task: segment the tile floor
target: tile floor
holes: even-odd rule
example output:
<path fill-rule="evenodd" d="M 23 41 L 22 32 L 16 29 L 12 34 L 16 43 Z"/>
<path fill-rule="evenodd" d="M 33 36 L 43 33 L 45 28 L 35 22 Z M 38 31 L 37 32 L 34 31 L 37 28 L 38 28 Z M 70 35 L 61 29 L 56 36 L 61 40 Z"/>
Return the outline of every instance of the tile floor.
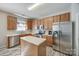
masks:
<path fill-rule="evenodd" d="M 20 47 L 21 46 L 17 46 L 9 49 L 4 48 L 0 49 L 0 56 L 21 56 Z M 54 51 L 52 47 L 46 47 L 46 55 L 49 56 L 67 56 L 63 54 L 56 51 Z"/>
<path fill-rule="evenodd" d="M 20 56 L 21 52 L 20 54 L 20 46 L 18 46 L 8 49 L 4 48 L 0 49 L 0 56 Z"/>

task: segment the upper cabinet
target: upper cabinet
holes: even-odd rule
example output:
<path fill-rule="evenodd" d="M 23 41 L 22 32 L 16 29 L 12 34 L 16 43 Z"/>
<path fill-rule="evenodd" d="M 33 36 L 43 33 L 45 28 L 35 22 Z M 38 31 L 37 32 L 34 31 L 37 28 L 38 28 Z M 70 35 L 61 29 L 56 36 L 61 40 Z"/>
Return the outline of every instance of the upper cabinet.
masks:
<path fill-rule="evenodd" d="M 33 20 L 29 19 L 27 21 L 27 29 L 31 30 L 33 25 Z"/>
<path fill-rule="evenodd" d="M 60 15 L 55 15 L 57 16 L 53 16 L 53 22 L 56 23 L 54 22 L 59 22 L 60 20 Z"/>
<path fill-rule="evenodd" d="M 53 25 L 53 23 L 59 22 L 63 22 L 70 21 L 70 13 L 65 13 L 63 14 L 56 15 L 54 16 L 46 17 L 39 21 L 39 23 L 40 21 L 42 25 L 43 24 L 46 29 L 51 30 Z"/>
<path fill-rule="evenodd" d="M 35 25 L 35 20 L 34 19 L 32 24 L 34 29 Z"/>
<path fill-rule="evenodd" d="M 53 20 L 54 24 L 56 22 L 63 22 L 70 21 L 70 13 L 65 13 L 63 14 L 58 15 L 54 16 L 53 15 Z"/>
<path fill-rule="evenodd" d="M 44 28 L 47 29 L 48 29 L 48 22 L 47 18 L 44 18 L 43 20 L 44 24 Z"/>
<path fill-rule="evenodd" d="M 33 28 L 37 27 L 38 23 L 38 21 L 39 20 L 35 19 L 33 21 Z"/>
<path fill-rule="evenodd" d="M 44 29 L 51 30 L 53 21 L 53 17 L 47 17 L 43 19 L 42 19 L 44 27 L 46 28 Z"/>
<path fill-rule="evenodd" d="M 37 27 L 38 26 L 41 24 L 41 20 L 40 19 L 36 19 L 37 23 Z"/>
<path fill-rule="evenodd" d="M 48 21 L 48 25 L 47 23 L 48 30 L 51 30 L 52 29 L 53 21 L 53 17 L 48 17 L 47 19 Z"/>
<path fill-rule="evenodd" d="M 44 20 L 42 19 L 40 19 L 40 25 L 44 25 Z"/>
<path fill-rule="evenodd" d="M 10 30 L 16 30 L 17 26 L 17 18 L 12 16 L 7 16 L 7 29 Z"/>
<path fill-rule="evenodd" d="M 61 14 L 53 16 L 47 17 L 40 19 L 34 19 L 30 20 L 28 19 L 27 23 L 28 29 L 36 28 L 37 27 L 41 25 L 44 25 L 44 28 L 48 30 L 51 30 L 53 25 L 53 23 L 58 22 L 63 22 L 70 21 L 70 13 L 63 13 L 65 14 Z"/>
<path fill-rule="evenodd" d="M 60 19 L 61 17 L 60 22 L 70 21 L 70 13 L 63 13 L 65 14 L 61 14 L 60 17 Z"/>

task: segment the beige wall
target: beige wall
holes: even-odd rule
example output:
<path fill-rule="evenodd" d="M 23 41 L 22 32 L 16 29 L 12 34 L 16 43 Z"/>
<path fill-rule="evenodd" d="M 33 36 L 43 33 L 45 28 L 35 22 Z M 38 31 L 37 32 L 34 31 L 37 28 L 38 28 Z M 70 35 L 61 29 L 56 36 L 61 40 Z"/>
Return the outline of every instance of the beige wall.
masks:
<path fill-rule="evenodd" d="M 6 27 L 7 14 L 5 14 L 1 12 L 0 13 L 0 48 L 5 46 L 6 37 L 7 31 L 7 27 L 6 29 L 7 25 Z"/>
<path fill-rule="evenodd" d="M 1 11 L 0 12 L 0 48 L 5 47 L 6 47 L 6 42 L 7 38 L 6 38 L 9 33 L 9 35 L 12 34 L 26 34 L 27 32 L 27 34 L 31 32 L 32 31 L 26 31 L 28 30 L 24 31 L 20 32 L 21 31 L 11 30 L 7 30 L 7 16 L 10 15 L 12 15 Z M 14 16 L 13 14 L 12 16 Z M 18 18 L 20 17 L 16 17 Z M 19 20 L 20 20 L 21 19 L 19 19 Z"/>
<path fill-rule="evenodd" d="M 7 34 L 13 34 L 18 33 L 18 32 L 14 30 L 13 32 L 13 30 L 9 31 L 7 29 L 7 18 L 8 14 L 3 12 L 0 12 L 0 48 L 7 46 L 6 45 L 6 41 L 7 37 L 6 39 Z"/>

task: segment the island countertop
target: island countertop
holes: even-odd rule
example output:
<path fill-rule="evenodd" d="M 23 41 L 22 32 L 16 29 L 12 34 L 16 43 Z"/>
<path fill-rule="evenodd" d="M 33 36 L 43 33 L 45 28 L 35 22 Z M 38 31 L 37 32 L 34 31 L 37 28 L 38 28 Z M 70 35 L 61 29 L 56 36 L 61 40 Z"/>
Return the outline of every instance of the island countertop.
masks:
<path fill-rule="evenodd" d="M 28 42 L 38 46 L 42 43 L 46 41 L 46 39 L 42 38 L 40 38 L 32 36 L 25 36 L 27 37 L 22 37 L 19 39 L 24 40 Z"/>

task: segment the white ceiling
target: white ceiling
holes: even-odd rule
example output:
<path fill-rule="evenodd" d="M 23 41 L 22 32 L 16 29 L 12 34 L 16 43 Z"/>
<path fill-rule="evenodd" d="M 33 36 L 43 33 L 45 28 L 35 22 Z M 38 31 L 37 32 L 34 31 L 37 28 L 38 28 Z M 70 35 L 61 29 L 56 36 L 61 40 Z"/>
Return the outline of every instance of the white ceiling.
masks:
<path fill-rule="evenodd" d="M 72 4 L 66 3 L 45 3 L 37 7 L 33 10 L 29 11 L 28 8 L 29 7 L 33 5 L 35 3 L 0 3 L 0 10 L 1 10 L 15 14 L 25 16 L 27 17 L 38 18 L 50 15 L 54 13 L 57 13 L 65 11 L 69 11 L 70 9 L 70 5 Z"/>

